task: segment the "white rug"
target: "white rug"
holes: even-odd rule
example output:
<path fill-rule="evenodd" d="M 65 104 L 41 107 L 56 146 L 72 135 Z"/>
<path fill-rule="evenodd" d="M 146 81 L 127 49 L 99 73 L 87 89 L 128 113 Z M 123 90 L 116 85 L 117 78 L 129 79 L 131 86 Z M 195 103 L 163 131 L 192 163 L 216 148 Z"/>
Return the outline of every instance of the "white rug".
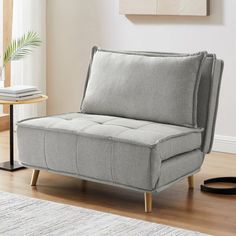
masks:
<path fill-rule="evenodd" d="M 0 235 L 29 236 L 45 235 L 68 236 L 74 235 L 79 236 L 142 236 L 153 236 L 151 235 L 160 236 L 187 236 L 194 235 L 201 236 L 205 235 L 198 232 L 189 231 L 168 226 L 119 216 L 87 209 L 46 201 L 30 198 L 4 192 L 0 192 Z"/>

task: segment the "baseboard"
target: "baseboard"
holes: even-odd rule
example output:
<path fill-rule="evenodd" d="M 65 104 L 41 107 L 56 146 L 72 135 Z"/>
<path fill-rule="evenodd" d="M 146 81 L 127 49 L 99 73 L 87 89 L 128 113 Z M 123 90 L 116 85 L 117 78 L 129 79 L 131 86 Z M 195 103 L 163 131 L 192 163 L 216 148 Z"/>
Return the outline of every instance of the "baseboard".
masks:
<path fill-rule="evenodd" d="M 236 137 L 231 136 L 215 135 L 214 140 L 213 146 L 212 150 L 215 151 L 231 153 L 235 153 L 236 155 Z"/>

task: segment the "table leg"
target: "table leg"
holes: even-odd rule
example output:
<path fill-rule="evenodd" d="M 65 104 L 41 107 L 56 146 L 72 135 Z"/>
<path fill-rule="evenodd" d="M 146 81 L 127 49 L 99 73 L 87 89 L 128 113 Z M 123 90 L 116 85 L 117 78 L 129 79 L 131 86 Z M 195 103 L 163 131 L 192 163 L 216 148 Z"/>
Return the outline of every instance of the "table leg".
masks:
<path fill-rule="evenodd" d="M 13 167 L 14 163 L 14 114 L 13 105 L 10 105 L 10 137 L 9 135 L 10 139 L 10 165 L 12 165 Z"/>
<path fill-rule="evenodd" d="M 25 168 L 24 167 L 20 165 L 17 161 L 14 161 L 14 114 L 13 105 L 10 105 L 10 141 L 10 161 L 5 162 L 1 163 L 0 164 L 0 170 L 11 171 L 15 171 L 21 169 Z"/>

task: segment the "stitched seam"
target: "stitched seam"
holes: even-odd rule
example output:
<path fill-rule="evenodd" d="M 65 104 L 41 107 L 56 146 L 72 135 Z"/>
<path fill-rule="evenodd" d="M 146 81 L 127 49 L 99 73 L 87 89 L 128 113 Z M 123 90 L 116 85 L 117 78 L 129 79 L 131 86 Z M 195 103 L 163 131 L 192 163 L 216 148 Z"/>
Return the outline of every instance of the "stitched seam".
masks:
<path fill-rule="evenodd" d="M 121 119 L 116 117 L 111 119 L 110 119 L 104 122 L 103 124 L 107 124 L 106 123 L 114 120 Z"/>
<path fill-rule="evenodd" d="M 98 48 L 97 51 L 109 53 L 123 54 L 126 55 L 144 56 L 151 57 L 167 57 L 165 58 L 172 57 L 178 57 L 182 58 L 184 57 L 188 58 L 189 57 L 201 55 L 202 52 L 190 54 L 178 53 L 167 53 L 163 52 L 163 53 L 154 52 L 136 51 L 115 51 L 109 50 Z"/>
<path fill-rule="evenodd" d="M 73 132 L 69 132 L 65 130 L 56 130 L 48 128 L 47 131 L 61 133 L 69 134 L 74 135 L 76 135 L 80 137 L 87 137 L 97 139 L 101 139 L 106 140 L 110 139 L 117 142 L 129 144 L 134 145 L 141 146 L 149 148 L 154 148 L 158 143 L 151 145 L 146 144 L 123 139 L 124 140 L 114 137 L 107 137 L 99 135 L 85 133 L 81 132 L 82 133 Z M 23 127 L 27 129 L 33 129 L 31 128 L 38 130 L 46 130 L 38 127 L 30 127 L 25 125 L 21 125 L 21 127 Z M 185 135 L 193 133 L 198 133 L 201 131 L 195 131 L 191 132 L 182 135 Z M 127 131 L 123 131 L 121 132 L 125 132 Z M 181 138 L 181 135 L 180 136 Z"/>
<path fill-rule="evenodd" d="M 202 70 L 203 64 L 206 58 L 207 54 L 207 52 L 204 52 L 203 56 L 202 57 L 198 68 L 197 73 L 194 89 L 193 96 L 193 103 L 192 120 L 192 125 L 195 127 L 197 127 L 198 123 L 197 125 L 197 102 L 198 104 L 197 98 L 198 90 L 201 78 L 202 72 Z"/>
<path fill-rule="evenodd" d="M 76 165 L 77 173 L 79 173 L 79 169 L 78 158 L 78 152 L 79 140 L 79 136 L 77 136 L 76 139 Z"/>
<path fill-rule="evenodd" d="M 144 125 L 138 128 L 130 128 L 127 130 L 122 131 L 117 134 L 116 133 L 116 137 L 111 137 L 113 138 L 119 138 L 119 136 L 123 133 L 127 132 L 131 130 L 139 130 L 139 129 L 148 125 L 150 125 L 148 124 L 146 125 Z M 127 127 L 121 126 L 125 128 Z M 114 140 L 116 139 L 112 139 Z M 127 143 L 128 143 L 128 142 L 127 141 Z"/>
<path fill-rule="evenodd" d="M 205 124 L 204 138 L 203 138 L 202 142 L 204 142 L 203 146 L 203 150 L 204 152 L 206 139 L 208 129 L 209 119 L 210 111 L 209 107 L 210 109 L 211 98 L 213 86 L 213 83 L 215 72 L 216 57 L 217 56 L 213 55 L 213 59 L 212 66 L 211 75 L 210 86 L 209 90 L 210 92 L 208 100 L 207 109 L 207 116 Z"/>
<path fill-rule="evenodd" d="M 203 131 L 195 131 L 189 132 L 191 131 L 188 132 L 179 134 L 168 136 L 170 137 L 163 138 L 161 139 L 156 143 L 155 144 L 164 142 L 174 138 L 180 137 L 178 138 L 185 136 L 196 133 L 197 135 L 197 133 L 201 133 Z"/>
<path fill-rule="evenodd" d="M 207 114 L 207 118 L 205 126 L 206 126 L 205 129 L 204 139 L 203 142 L 204 142 L 202 150 L 205 153 L 209 153 L 211 150 L 213 142 L 213 135 L 215 124 L 214 124 L 216 120 L 216 114 L 218 106 L 219 96 L 220 85 L 222 80 L 223 68 L 222 64 L 221 66 L 221 70 L 219 82 L 217 92 L 218 94 L 216 102 L 216 107 L 214 113 L 214 118 L 212 127 L 209 131 L 209 125 L 210 108 L 209 110 L 210 105 L 212 102 L 212 96 L 213 82 L 215 75 L 216 57 L 217 56 L 213 55 L 213 62 L 211 79 L 210 92 L 212 94 L 208 95 L 210 96 L 208 104 Z M 211 140 L 209 144 L 207 146 L 206 140 L 209 132 L 211 132 Z"/>
<path fill-rule="evenodd" d="M 70 114 L 82 114 L 84 113 L 76 112 L 74 112 L 70 113 L 64 113 L 57 115 L 53 115 L 47 116 L 49 115 L 36 117 L 24 119 L 17 122 L 17 125 L 22 123 L 26 121 L 38 119 L 50 118 L 54 117 L 55 118 L 60 118 L 62 117 L 58 117 L 58 116 Z"/>
<path fill-rule="evenodd" d="M 151 123 L 143 125 L 135 129 L 139 129 L 140 130 L 142 128 L 156 123 L 152 122 Z"/>
<path fill-rule="evenodd" d="M 88 85 L 91 72 L 92 68 L 93 60 L 94 60 L 94 56 L 98 49 L 96 46 L 92 48 L 91 57 L 90 56 L 90 61 L 86 77 L 86 80 L 84 85 L 83 94 L 82 100 L 80 106 L 80 110 L 83 111 L 83 104 L 85 97 Z"/>
<path fill-rule="evenodd" d="M 170 148 L 171 144 L 169 142 L 171 141 L 169 140 L 163 143 L 165 144 L 164 147 L 160 146 L 161 145 L 156 145 L 154 149 L 153 147 L 153 150 L 157 150 L 159 147 L 159 151 L 158 154 L 160 158 L 162 161 L 166 161 L 166 160 L 170 159 L 175 156 L 178 155 L 190 152 L 194 150 L 201 149 L 201 137 L 200 135 L 200 140 L 197 138 L 199 137 L 190 137 L 192 136 L 186 138 L 188 138 L 188 141 L 191 140 L 191 143 L 186 146 L 183 143 L 182 145 L 178 142 L 180 141 L 178 138 L 178 137 L 173 140 L 174 142 L 178 143 L 178 148 L 180 145 L 181 149 L 181 150 L 176 149 L 172 151 L 170 151 L 166 153 L 166 147 L 169 146 Z M 199 140 L 200 142 L 198 142 Z"/>
<path fill-rule="evenodd" d="M 44 156 L 45 162 L 47 169 L 49 169 L 48 164 L 46 158 L 46 131 L 44 131 Z"/>
<path fill-rule="evenodd" d="M 155 188 L 156 184 L 154 184 L 154 188 L 153 187 L 153 183 L 156 183 L 158 182 L 160 175 L 160 173 L 162 161 L 160 161 L 160 166 L 158 172 L 159 170 L 156 180 L 154 181 L 156 182 L 152 181 L 153 180 L 155 176 L 154 177 L 154 173 L 155 173 L 157 172 L 152 172 L 152 168 L 154 160 L 153 159 L 155 158 L 152 158 L 154 154 L 153 155 L 154 149 L 150 149 L 150 166 L 151 178 L 151 183 L 152 189 L 156 189 Z M 156 156 L 156 158 L 160 159 L 159 158 L 161 157 Z"/>
<path fill-rule="evenodd" d="M 202 134 L 202 142 L 201 149 L 205 154 L 204 148 L 205 150 L 205 144 L 207 129 L 208 120 L 209 116 L 210 100 L 210 99 L 212 92 L 212 88 L 214 73 L 214 67 L 216 66 L 214 66 L 216 59 L 216 55 L 214 54 L 209 54 L 211 55 L 207 55 L 212 58 L 211 68 L 211 72 L 209 82 L 209 87 L 208 91 L 209 93 L 207 98 L 206 111 L 206 118 L 205 118 L 203 126 L 204 126 L 204 132 Z"/>
<path fill-rule="evenodd" d="M 93 133 L 93 135 L 85 133 L 68 132 L 67 130 L 67 132 L 63 130 L 63 133 L 62 131 L 58 131 L 53 129 L 47 129 L 47 131 L 54 132 L 67 134 L 76 135 L 80 137 L 87 137 L 91 138 L 98 139 L 108 140 L 110 138 L 108 137 L 101 136 L 99 135 L 94 135 Z M 130 142 L 126 142 L 125 140 L 113 139 L 114 141 L 122 143 L 128 143 L 132 145 L 144 146 L 145 147 L 151 148 L 150 145 L 148 145 L 140 143 Z M 24 126 L 24 128 L 29 129 L 31 129 L 31 127 Z M 36 129 L 36 127 L 34 129 L 39 130 L 43 130 L 45 129 L 41 129 L 37 127 Z"/>
<path fill-rule="evenodd" d="M 87 120 L 86 118 L 78 117 L 70 118 L 70 119 L 62 117 L 59 116 L 61 116 L 71 114 L 75 114 L 90 115 L 92 116 L 96 114 L 83 113 L 79 112 L 73 112 L 71 113 L 64 113 L 56 115 L 39 116 L 37 117 L 29 118 L 18 121 L 17 124 L 22 125 L 23 123 L 24 122 L 32 120 L 38 119 L 53 118 L 63 120 L 67 120 L 65 121 L 79 119 L 83 120 Z M 114 118 L 112 118 L 108 120 L 104 121 L 105 122 L 101 124 L 104 124 L 106 122 L 108 122 L 119 118 L 116 117 Z M 94 121 L 92 121 L 94 120 L 88 120 L 92 122 L 99 123 Z"/>
<path fill-rule="evenodd" d="M 179 179 L 185 177 L 183 176 L 187 176 L 191 174 L 192 173 L 196 172 L 198 170 L 200 169 L 198 169 L 191 172 L 188 172 L 187 174 L 180 176 L 182 177 L 176 178 L 170 182 L 162 186 L 160 186 L 160 188 L 166 186 L 167 186 L 171 183 L 177 181 Z M 203 154 L 200 149 L 195 149 L 195 150 L 188 152 L 180 154 L 180 155 L 184 155 L 185 154 L 194 152 L 199 151 Z M 157 190 L 158 189 L 157 186 L 159 182 L 159 178 L 158 177 L 158 179 L 157 182 L 156 182 L 154 190 Z M 163 164 L 164 162 L 169 160 L 168 159 L 166 160 L 161 162 L 161 166 L 162 166 L 162 162 Z M 160 168 L 160 173 L 159 177 L 160 177 L 161 176 L 161 172 L 162 168 Z M 179 156 L 179 154 L 173 157 L 174 158 L 175 158 Z"/>
<path fill-rule="evenodd" d="M 83 175 L 75 174 L 72 173 L 59 171 L 51 169 L 50 168 L 46 169 L 44 167 L 40 167 L 26 164 L 27 163 L 21 162 L 22 165 L 31 168 L 37 168 L 43 170 L 51 171 L 51 172 L 59 174 L 63 174 L 71 176 L 83 178 L 91 180 L 95 182 L 99 182 L 103 183 L 108 184 L 110 183 L 116 185 L 114 186 L 123 187 L 129 188 L 134 190 L 143 191 L 141 192 L 145 191 L 156 192 L 154 191 L 158 190 L 157 186 L 159 178 L 157 181 L 155 188 L 149 189 L 142 188 L 136 187 L 132 187 L 134 186 L 118 183 L 114 182 L 114 183 L 105 180 L 93 178 L 88 176 Z M 178 179 L 180 179 L 186 176 L 186 177 L 200 170 L 200 168 L 195 170 L 192 172 L 187 173 L 189 174 L 183 175 L 183 176 L 179 178 L 174 180 L 174 181 L 178 181 Z M 161 188 L 165 186 L 167 186 L 171 183 L 164 185 L 159 188 Z"/>
<path fill-rule="evenodd" d="M 104 125 L 104 123 L 99 123 L 94 121 L 90 121 L 90 122 L 94 122 L 96 124 L 94 124 L 87 126 L 79 131 L 80 132 L 84 132 L 88 129 L 94 126 L 95 126 L 99 125 L 97 126 Z M 116 119 L 115 117 L 114 119 Z M 113 120 L 112 118 L 111 120 Z"/>
<path fill-rule="evenodd" d="M 112 181 L 114 184 L 115 177 L 114 179 L 113 172 L 113 165 L 114 161 L 113 163 L 114 159 L 114 142 L 115 141 L 111 140 L 112 144 L 111 142 L 111 148 L 110 163 L 110 172 Z"/>
<path fill-rule="evenodd" d="M 99 125 L 100 124 L 93 122 L 96 123 L 85 127 L 78 132 L 85 132 L 87 129 L 92 127 L 95 126 Z"/>
<path fill-rule="evenodd" d="M 111 137 L 114 138 L 113 140 L 115 140 L 115 138 L 119 138 L 117 137 L 121 135 L 121 134 L 126 132 L 130 130 L 124 130 L 122 131 L 117 134 L 116 133 L 116 137 Z"/>
<path fill-rule="evenodd" d="M 211 130 L 211 139 L 209 147 L 209 149 L 208 153 L 209 153 L 211 149 L 213 144 L 214 134 L 215 127 L 216 121 L 219 102 L 219 97 L 221 82 L 222 81 L 223 67 L 225 65 L 221 65 L 220 77 L 218 86 L 217 91 L 217 95 L 218 93 L 216 100 L 216 105 L 214 111 L 213 122 Z"/>
<path fill-rule="evenodd" d="M 107 184 L 111 183 L 112 184 L 122 187 L 124 187 L 136 190 L 143 191 L 155 191 L 155 189 L 147 189 L 136 187 L 132 187 L 134 186 L 118 183 L 114 182 L 114 183 L 111 182 L 106 180 L 98 179 L 84 175 L 74 174 L 75 173 L 66 172 L 59 170 L 54 170 L 49 168 L 47 169 L 43 168 L 45 167 L 41 167 L 25 164 L 27 163 L 21 162 L 22 165 L 31 168 L 37 168 L 43 170 L 51 171 L 51 172 L 59 174 L 63 174 L 76 177 L 80 177 L 92 180 L 94 182 L 101 182 Z"/>
<path fill-rule="evenodd" d="M 132 127 L 124 125 L 114 124 L 109 124 L 103 123 L 103 125 L 111 125 L 127 128 L 133 130 L 137 129 L 135 130 L 137 130 L 149 125 L 156 124 L 154 122 L 150 122 L 149 124 L 142 125 L 138 127 Z M 106 121 L 109 122 L 111 121 Z"/>
<path fill-rule="evenodd" d="M 172 184 L 173 182 L 173 184 L 177 181 L 183 179 L 185 177 L 191 176 L 193 173 L 198 173 L 196 172 L 200 171 L 200 169 L 201 167 L 191 172 L 188 172 L 187 174 L 180 176 L 182 177 L 177 178 L 166 184 L 159 187 L 157 187 L 159 179 L 158 180 L 154 189 L 152 190 L 154 191 L 156 190 L 157 192 L 158 189 L 165 188 L 165 186 L 168 186 Z M 160 191 L 162 191 L 161 189 Z"/>

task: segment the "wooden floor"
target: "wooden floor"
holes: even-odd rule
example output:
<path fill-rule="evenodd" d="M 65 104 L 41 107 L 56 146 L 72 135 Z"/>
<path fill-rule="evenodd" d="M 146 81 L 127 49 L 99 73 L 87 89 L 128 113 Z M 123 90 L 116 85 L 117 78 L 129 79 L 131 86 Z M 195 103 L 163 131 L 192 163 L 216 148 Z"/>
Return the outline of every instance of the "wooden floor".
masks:
<path fill-rule="evenodd" d="M 57 202 L 83 207 L 130 217 L 169 225 L 189 229 L 220 236 L 229 235 L 236 236 L 236 196 L 225 196 L 213 195 L 200 192 L 200 185 L 204 179 L 223 175 L 236 175 L 236 155 L 219 153 L 213 153 L 206 157 L 202 170 L 196 175 L 194 191 L 189 191 L 187 185 L 187 180 L 181 182 L 153 197 L 153 202 L 154 208 L 152 214 L 144 214 L 143 194 L 137 192 L 109 186 L 88 182 L 83 186 L 83 182 L 77 179 L 45 172 L 41 172 L 39 177 L 38 186 L 31 188 L 29 184 L 32 171 L 28 169 L 22 170 L 12 173 L 0 171 L 0 191 L 4 191 Z M 0 132 L 0 161 L 8 160 L 8 132 Z"/>

